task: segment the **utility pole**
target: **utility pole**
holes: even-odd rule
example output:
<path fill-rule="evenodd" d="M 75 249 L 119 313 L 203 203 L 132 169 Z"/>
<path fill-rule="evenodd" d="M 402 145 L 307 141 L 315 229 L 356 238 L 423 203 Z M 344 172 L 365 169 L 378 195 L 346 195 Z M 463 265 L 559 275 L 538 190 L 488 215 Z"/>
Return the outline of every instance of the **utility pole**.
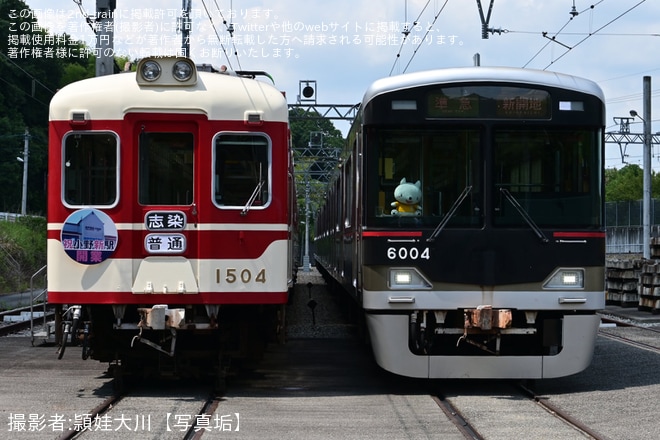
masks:
<path fill-rule="evenodd" d="M 22 194 L 21 209 L 21 214 L 26 216 L 27 206 L 27 190 L 28 168 L 29 144 L 30 135 L 28 130 L 26 127 L 24 135 L 24 143 L 23 158 L 18 158 L 23 164 Z"/>
<path fill-rule="evenodd" d="M 643 232 L 644 236 L 643 245 L 643 255 L 644 259 L 650 259 L 651 211 L 651 201 L 652 169 L 651 158 L 652 154 L 651 149 L 651 88 L 651 76 L 643 76 L 643 111 L 644 115 L 643 120 L 644 135 L 643 164 Z"/>
<path fill-rule="evenodd" d="M 96 77 L 100 76 L 109 75 L 114 73 L 114 12 L 116 8 L 116 0 L 96 0 L 96 17 L 94 21 L 94 25 L 96 36 Z"/>
<path fill-rule="evenodd" d="M 310 184 L 309 177 L 310 176 L 306 175 L 305 194 L 305 244 L 303 260 L 303 272 L 309 272 L 310 270 L 309 241 L 309 232 L 310 208 Z"/>
<path fill-rule="evenodd" d="M 609 132 L 605 133 L 605 143 L 618 143 L 621 151 L 622 160 L 625 164 L 625 149 L 622 149 L 621 144 L 643 144 L 643 181 L 642 210 L 643 258 L 650 259 L 651 223 L 652 167 L 651 161 L 652 159 L 652 146 L 655 144 L 660 144 L 660 133 L 652 134 L 651 131 L 652 118 L 651 111 L 651 76 L 643 76 L 643 116 L 640 116 L 636 110 L 630 110 L 630 118 L 626 117 L 615 117 L 614 120 L 620 127 L 619 132 Z M 630 122 L 635 118 L 640 118 L 643 123 L 643 133 L 630 133 Z"/>
<path fill-rule="evenodd" d="M 190 34 L 192 23 L 190 15 L 191 13 L 191 6 L 192 0 L 182 0 L 182 16 L 179 20 L 179 29 L 181 33 L 182 37 L 182 55 L 186 57 L 190 57 Z"/>

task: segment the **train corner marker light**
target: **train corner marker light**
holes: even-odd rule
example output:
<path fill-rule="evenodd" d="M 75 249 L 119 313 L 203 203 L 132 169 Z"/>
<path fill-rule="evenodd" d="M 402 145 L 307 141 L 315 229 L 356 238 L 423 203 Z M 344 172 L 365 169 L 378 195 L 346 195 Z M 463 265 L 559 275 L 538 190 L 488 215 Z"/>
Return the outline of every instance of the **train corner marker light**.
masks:
<path fill-rule="evenodd" d="M 69 121 L 70 125 L 75 126 L 83 126 L 87 124 L 91 118 L 88 111 L 84 110 L 71 110 L 69 114 Z"/>
<path fill-rule="evenodd" d="M 244 114 L 244 121 L 246 125 L 251 125 L 256 126 L 263 125 L 263 111 L 246 111 Z"/>

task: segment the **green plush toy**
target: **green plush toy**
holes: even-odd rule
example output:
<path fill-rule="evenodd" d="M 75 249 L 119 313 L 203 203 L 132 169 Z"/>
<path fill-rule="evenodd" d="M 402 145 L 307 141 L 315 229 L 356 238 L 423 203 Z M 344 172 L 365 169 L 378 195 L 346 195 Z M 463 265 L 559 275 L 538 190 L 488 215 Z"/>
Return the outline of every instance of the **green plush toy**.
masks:
<path fill-rule="evenodd" d="M 411 183 L 407 182 L 404 177 L 395 189 L 394 194 L 396 201 L 391 203 L 391 207 L 395 208 L 391 210 L 391 215 L 406 216 L 422 216 L 422 207 L 420 204 L 422 197 L 421 182 Z"/>

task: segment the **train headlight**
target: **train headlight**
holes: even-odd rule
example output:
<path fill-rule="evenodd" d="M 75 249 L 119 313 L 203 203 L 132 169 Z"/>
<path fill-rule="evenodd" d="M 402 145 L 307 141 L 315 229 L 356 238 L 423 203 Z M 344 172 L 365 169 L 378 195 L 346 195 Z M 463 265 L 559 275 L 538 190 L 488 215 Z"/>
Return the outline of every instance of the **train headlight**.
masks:
<path fill-rule="evenodd" d="M 139 85 L 145 87 L 194 87 L 197 83 L 197 69 L 193 61 L 187 58 L 170 56 L 165 57 L 149 58 L 144 58 L 138 62 L 136 80 Z"/>
<path fill-rule="evenodd" d="M 543 287 L 547 289 L 580 289 L 584 288 L 584 269 L 562 269 L 564 268 L 556 270 L 551 277 L 544 283 Z"/>
<path fill-rule="evenodd" d="M 182 82 L 188 80 L 192 77 L 194 69 L 192 65 L 186 60 L 180 60 L 175 62 L 172 70 L 173 77 L 177 80 Z"/>
<path fill-rule="evenodd" d="M 390 268 L 388 278 L 388 287 L 393 290 L 407 290 L 430 289 L 432 286 L 430 282 L 415 268 Z"/>
<path fill-rule="evenodd" d="M 160 64 L 155 61 L 151 60 L 142 64 L 140 71 L 140 74 L 143 79 L 150 82 L 156 80 L 160 77 L 162 70 Z"/>

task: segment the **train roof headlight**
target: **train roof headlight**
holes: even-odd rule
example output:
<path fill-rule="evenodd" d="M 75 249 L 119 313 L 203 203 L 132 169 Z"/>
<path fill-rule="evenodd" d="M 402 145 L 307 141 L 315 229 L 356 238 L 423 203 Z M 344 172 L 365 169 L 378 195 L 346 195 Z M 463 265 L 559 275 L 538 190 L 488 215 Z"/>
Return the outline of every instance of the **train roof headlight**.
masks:
<path fill-rule="evenodd" d="M 551 277 L 544 283 L 543 287 L 547 289 L 584 289 L 584 269 L 564 268 L 556 270 Z"/>
<path fill-rule="evenodd" d="M 430 282 L 415 268 L 389 268 L 388 287 L 393 290 L 429 289 L 432 287 Z"/>
<path fill-rule="evenodd" d="M 144 80 L 151 82 L 156 80 L 160 77 L 162 70 L 160 64 L 155 61 L 151 60 L 143 63 L 140 70 L 140 74 Z"/>
<path fill-rule="evenodd" d="M 154 87 L 194 87 L 197 83 L 197 70 L 195 65 L 190 59 L 186 58 L 171 56 L 151 58 L 144 58 L 138 63 L 136 79 L 139 86 Z"/>
<path fill-rule="evenodd" d="M 192 77 L 193 73 L 193 67 L 188 61 L 184 60 L 180 60 L 175 62 L 173 66 L 172 71 L 173 77 L 177 80 L 182 82 L 188 80 Z"/>

